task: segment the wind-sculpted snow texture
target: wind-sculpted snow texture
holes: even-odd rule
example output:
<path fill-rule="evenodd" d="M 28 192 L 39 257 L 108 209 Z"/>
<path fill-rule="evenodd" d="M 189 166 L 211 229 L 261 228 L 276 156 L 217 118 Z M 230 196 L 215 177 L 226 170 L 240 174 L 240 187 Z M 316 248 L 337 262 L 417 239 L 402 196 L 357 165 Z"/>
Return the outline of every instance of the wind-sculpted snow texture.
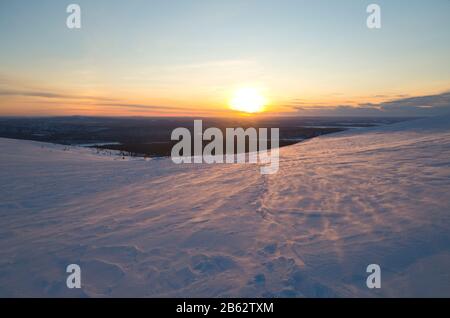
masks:
<path fill-rule="evenodd" d="M 355 130 L 324 136 L 281 149 L 279 173 L 261 176 L 258 165 L 175 165 L 168 159 L 139 160 L 98 154 L 91 150 L 27 141 L 0 139 L 0 296 L 127 297 L 241 297 L 307 297 L 450 296 L 450 116 L 406 122 L 389 126 Z M 66 286 L 66 265 L 79 263 L 82 273 L 82 289 L 69 290 Z M 379 263 L 382 273 L 382 288 L 375 291 L 366 287 L 366 266 Z"/>

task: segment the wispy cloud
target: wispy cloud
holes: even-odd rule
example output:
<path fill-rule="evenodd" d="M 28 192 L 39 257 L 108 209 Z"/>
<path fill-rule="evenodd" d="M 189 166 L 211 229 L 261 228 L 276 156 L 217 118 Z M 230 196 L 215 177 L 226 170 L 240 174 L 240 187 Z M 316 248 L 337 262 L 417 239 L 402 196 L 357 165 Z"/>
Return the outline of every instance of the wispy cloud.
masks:
<path fill-rule="evenodd" d="M 102 97 L 95 96 L 75 95 L 66 94 L 46 91 L 28 90 L 16 90 L 0 89 L 0 96 L 16 96 L 31 97 L 35 97 L 53 99 L 73 99 L 84 100 L 88 99 L 92 100 L 113 101 L 114 99 Z"/>
<path fill-rule="evenodd" d="M 79 97 L 68 95 L 60 94 L 48 92 L 28 91 L 12 90 L 4 90 L 0 89 L 0 96 L 20 96 L 33 97 L 54 98 L 69 98 L 74 99 L 72 98 L 77 98 Z"/>
<path fill-rule="evenodd" d="M 97 103 L 96 106 L 118 107 L 127 108 L 139 109 L 146 110 L 178 110 L 182 111 L 186 110 L 186 108 L 178 107 L 165 106 L 151 105 L 140 104 L 124 103 Z"/>
<path fill-rule="evenodd" d="M 143 115 L 151 113 L 168 114 L 209 114 L 229 112 L 228 110 L 220 109 L 212 110 L 208 109 L 203 110 L 196 107 L 183 107 L 147 104 L 135 103 L 127 102 L 121 99 L 98 96 L 80 95 L 68 94 L 57 92 L 53 92 L 46 90 L 40 91 L 32 89 L 0 89 L 0 96 L 27 97 L 35 98 L 39 105 L 67 105 L 67 111 L 76 111 L 75 106 L 85 106 L 89 108 L 106 111 L 114 108 L 120 112 L 140 113 Z M 86 111 L 86 108 L 80 108 L 81 111 Z"/>

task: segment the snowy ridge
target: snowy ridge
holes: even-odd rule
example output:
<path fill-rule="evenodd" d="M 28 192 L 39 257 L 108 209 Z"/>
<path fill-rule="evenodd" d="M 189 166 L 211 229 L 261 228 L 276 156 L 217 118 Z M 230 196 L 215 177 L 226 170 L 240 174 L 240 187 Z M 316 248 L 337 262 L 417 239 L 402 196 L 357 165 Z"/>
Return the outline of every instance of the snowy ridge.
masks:
<path fill-rule="evenodd" d="M 36 142 L 1 139 L 0 176 L 3 181 L 0 185 L 0 296 L 64 296 L 93 297 L 128 296 L 156 297 L 243 296 L 331 297 L 360 296 L 450 296 L 450 117 L 446 116 L 324 136 L 280 149 L 280 171 L 273 175 L 260 175 L 258 165 L 175 165 L 169 160 L 119 160 L 81 149 L 64 150 L 61 146 L 52 146 Z M 65 267 L 73 262 L 82 267 L 82 290 L 67 290 Z M 365 268 L 373 262 L 382 267 L 382 288 L 376 291 L 367 289 Z"/>

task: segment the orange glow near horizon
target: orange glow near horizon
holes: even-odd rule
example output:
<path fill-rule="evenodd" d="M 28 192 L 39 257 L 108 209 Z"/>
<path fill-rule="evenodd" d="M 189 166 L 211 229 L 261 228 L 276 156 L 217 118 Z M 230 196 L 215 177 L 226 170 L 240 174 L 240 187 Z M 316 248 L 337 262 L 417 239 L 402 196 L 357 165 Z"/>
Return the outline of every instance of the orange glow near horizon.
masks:
<path fill-rule="evenodd" d="M 69 89 L 67 84 L 63 89 L 52 84 L 42 88 L 37 85 L 20 85 L 0 90 L 0 116 L 70 116 L 74 115 L 89 116 L 137 116 L 160 117 L 196 117 L 276 116 L 307 115 L 317 110 L 330 110 L 341 105 L 357 108 L 362 105 L 369 104 L 373 105 L 404 98 L 442 93 L 443 89 L 415 89 L 415 94 L 408 95 L 393 91 L 388 94 L 382 94 L 377 91 L 371 94 L 363 92 L 327 93 L 321 94 L 311 90 L 289 90 L 266 84 L 254 83 L 242 81 L 236 84 L 225 85 L 217 88 L 201 85 L 202 90 L 172 90 L 170 95 L 167 91 L 147 90 L 141 88 L 125 89 L 121 90 L 105 86 L 101 88 L 83 89 L 76 87 Z"/>
<path fill-rule="evenodd" d="M 267 102 L 266 98 L 262 96 L 262 94 L 257 90 L 253 88 L 241 88 L 235 92 L 230 104 L 231 109 L 234 110 L 246 113 L 260 113 L 264 111 L 264 107 L 266 106 Z"/>

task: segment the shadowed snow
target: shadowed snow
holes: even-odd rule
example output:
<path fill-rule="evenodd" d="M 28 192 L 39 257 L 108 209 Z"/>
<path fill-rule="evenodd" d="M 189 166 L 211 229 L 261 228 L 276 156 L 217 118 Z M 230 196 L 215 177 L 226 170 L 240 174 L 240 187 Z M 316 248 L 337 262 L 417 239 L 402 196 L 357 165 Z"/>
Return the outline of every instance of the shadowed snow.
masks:
<path fill-rule="evenodd" d="M 280 149 L 280 171 L 273 175 L 260 175 L 258 165 L 175 165 L 169 160 L 124 160 L 120 157 L 99 155 L 90 150 L 26 141 L 0 139 L 0 194 L 0 296 L 144 296 L 148 297 L 165 296 L 251 296 L 300 297 L 369 296 L 450 296 L 450 118 L 443 117 L 415 121 L 324 136 Z M 366 265 L 378 263 L 382 270 L 382 288 L 377 291 L 366 289 Z M 72 263 L 80 264 L 82 271 L 82 290 L 66 289 L 66 266 Z"/>

